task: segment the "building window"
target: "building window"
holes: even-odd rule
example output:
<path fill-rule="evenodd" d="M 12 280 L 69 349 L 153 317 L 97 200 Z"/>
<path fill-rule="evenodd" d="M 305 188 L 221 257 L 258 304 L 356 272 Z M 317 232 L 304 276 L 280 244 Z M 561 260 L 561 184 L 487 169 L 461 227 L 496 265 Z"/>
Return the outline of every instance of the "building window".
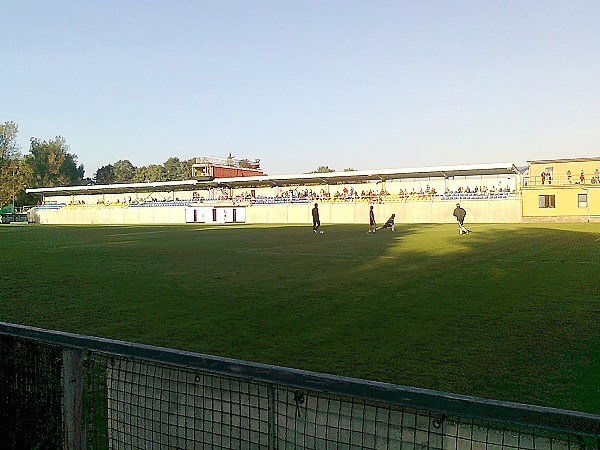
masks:
<path fill-rule="evenodd" d="M 586 208 L 587 206 L 587 194 L 578 194 L 578 207 L 581 208 Z"/>
<path fill-rule="evenodd" d="M 542 208 L 555 208 L 555 195 L 539 195 L 539 207 Z"/>

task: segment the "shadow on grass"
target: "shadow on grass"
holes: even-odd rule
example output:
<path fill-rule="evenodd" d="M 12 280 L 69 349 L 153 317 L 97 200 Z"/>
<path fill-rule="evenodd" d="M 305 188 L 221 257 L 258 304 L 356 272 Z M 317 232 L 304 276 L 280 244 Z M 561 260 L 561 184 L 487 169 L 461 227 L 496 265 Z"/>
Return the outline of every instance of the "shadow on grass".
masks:
<path fill-rule="evenodd" d="M 472 234 L 459 236 L 456 224 L 400 225 L 392 232 L 386 229 L 369 236 L 365 225 L 326 225 L 323 235 L 314 236 L 310 226 L 262 227 L 203 227 L 193 226 L 163 227 L 154 235 L 149 227 L 126 227 L 127 236 L 115 236 L 115 227 L 25 227 L 0 234 L 0 243 L 13 256 L 0 261 L 0 283 L 16 287 L 0 304 L 2 320 L 318 371 L 492 398 L 595 412 L 600 412 L 599 367 L 600 309 L 597 284 L 600 225 L 592 224 L 552 225 L 471 225 Z"/>
<path fill-rule="evenodd" d="M 385 268 L 391 260 L 378 262 L 371 268 L 386 277 L 403 278 L 388 294 L 397 302 L 387 302 L 380 320 L 407 314 L 411 319 L 387 319 L 408 330 L 383 345 L 399 345 L 398 357 L 410 358 L 405 374 L 397 379 L 394 373 L 381 373 L 376 377 L 392 379 L 396 382 L 492 398 L 582 410 L 598 413 L 600 409 L 600 387 L 596 380 L 600 375 L 598 340 L 600 336 L 600 300 L 595 281 L 600 265 L 597 256 L 600 245 L 597 239 L 599 227 L 583 225 L 571 226 L 473 226 L 474 232 L 466 236 L 458 236 L 454 227 L 444 225 L 420 228 L 420 236 L 411 236 L 410 240 L 388 247 L 387 255 L 399 266 L 393 269 Z M 394 333 L 392 326 L 383 334 Z"/>

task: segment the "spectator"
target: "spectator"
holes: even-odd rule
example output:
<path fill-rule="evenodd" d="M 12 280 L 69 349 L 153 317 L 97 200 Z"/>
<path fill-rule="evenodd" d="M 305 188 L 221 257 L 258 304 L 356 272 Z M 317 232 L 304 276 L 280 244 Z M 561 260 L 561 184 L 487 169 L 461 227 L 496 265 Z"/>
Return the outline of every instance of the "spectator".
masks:
<path fill-rule="evenodd" d="M 581 170 L 580 177 L 580 184 L 584 184 L 585 182 L 585 177 L 584 172 L 585 171 Z"/>

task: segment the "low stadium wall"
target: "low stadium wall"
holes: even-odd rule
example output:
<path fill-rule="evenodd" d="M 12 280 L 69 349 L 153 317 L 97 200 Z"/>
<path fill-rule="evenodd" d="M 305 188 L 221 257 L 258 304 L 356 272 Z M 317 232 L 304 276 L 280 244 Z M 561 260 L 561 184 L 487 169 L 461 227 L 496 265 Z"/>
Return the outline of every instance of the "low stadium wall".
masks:
<path fill-rule="evenodd" d="M 176 224 L 185 223 L 185 217 L 186 208 L 181 206 L 169 207 L 129 207 L 125 206 L 117 207 L 91 207 L 77 208 L 64 207 L 60 209 L 34 209 L 28 212 L 28 217 L 30 222 L 43 224 L 65 225 L 70 224 Z"/>
<path fill-rule="evenodd" d="M 30 222 L 45 224 L 181 224 L 193 222 L 191 210 L 199 207 L 171 206 L 149 207 L 97 207 L 75 208 L 67 207 L 52 210 L 34 209 L 28 213 Z M 378 221 L 382 223 L 392 214 L 396 214 L 396 223 L 453 223 L 456 219 L 451 215 L 457 202 L 449 200 L 426 200 L 399 202 L 373 203 L 375 214 Z M 238 213 L 235 221 L 253 224 L 273 223 L 286 224 L 304 224 L 312 222 L 311 210 L 314 203 L 283 203 L 281 204 L 234 206 Z M 461 200 L 461 205 L 467 212 L 466 223 L 518 223 L 523 222 L 521 198 L 516 196 L 502 199 L 470 200 Z M 363 224 L 368 223 L 370 202 L 319 202 L 321 224 L 345 224 L 350 223 Z M 203 218 L 207 214 L 196 214 L 197 222 L 218 223 L 232 222 L 232 214 L 227 212 L 224 218 L 222 212 L 231 210 L 233 205 L 217 204 L 215 205 L 202 205 L 203 209 L 212 208 L 217 210 L 217 222 Z"/>
<path fill-rule="evenodd" d="M 378 222 L 384 223 L 391 214 L 395 214 L 396 223 L 451 223 L 456 221 L 452 214 L 456 205 L 455 201 L 434 199 L 418 201 L 378 203 L 373 203 L 376 218 Z M 467 216 L 466 221 L 470 223 L 522 223 L 521 202 L 520 197 L 513 198 L 481 200 L 467 200 L 461 201 L 461 206 L 467 210 Z M 246 223 L 312 223 L 311 211 L 314 203 L 306 204 L 255 205 L 246 208 Z M 319 204 L 320 217 L 322 224 L 333 223 L 347 223 L 366 224 L 369 220 L 369 209 L 371 204 L 364 202 L 325 202 Z"/>

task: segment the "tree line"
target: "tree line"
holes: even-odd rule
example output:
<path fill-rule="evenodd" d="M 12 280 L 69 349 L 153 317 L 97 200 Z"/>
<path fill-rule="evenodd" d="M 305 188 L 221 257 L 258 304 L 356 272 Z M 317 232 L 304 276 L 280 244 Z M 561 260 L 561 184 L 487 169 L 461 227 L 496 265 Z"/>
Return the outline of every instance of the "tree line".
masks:
<path fill-rule="evenodd" d="M 0 124 L 0 206 L 14 203 L 16 207 L 36 202 L 36 197 L 25 193 L 25 189 L 31 187 L 47 187 L 86 184 L 88 180 L 84 179 L 84 166 L 77 163 L 77 155 L 73 154 L 63 137 L 57 136 L 51 140 L 42 140 L 34 137 L 30 139 L 29 153 L 23 156 L 17 143 L 18 125 L 14 122 L 8 121 Z"/>
<path fill-rule="evenodd" d="M 78 164 L 77 155 L 70 152 L 70 148 L 63 137 L 59 136 L 47 141 L 32 137 L 28 154 L 23 155 L 17 143 L 18 125 L 11 120 L 0 124 L 0 207 L 14 202 L 15 206 L 32 205 L 39 198 L 25 192 L 26 188 L 53 187 L 79 185 L 173 181 L 187 180 L 192 178 L 192 165 L 195 159 L 181 160 L 176 157 L 170 157 L 164 163 L 137 167 L 128 160 L 121 160 L 98 168 L 92 178 L 86 178 L 83 164 Z M 320 166 L 314 173 L 325 173 L 335 171 L 327 166 Z M 249 166 L 248 160 L 241 160 L 240 167 Z M 356 169 L 348 168 L 343 171 L 353 171 Z"/>
<path fill-rule="evenodd" d="M 176 157 L 170 157 L 162 165 L 156 164 L 136 167 L 128 160 L 122 160 L 100 167 L 92 178 L 86 178 L 84 166 L 78 163 L 77 156 L 71 152 L 65 138 L 58 136 L 50 140 L 42 140 L 34 137 L 30 139 L 29 153 L 23 155 L 17 142 L 18 126 L 13 120 L 0 123 L 0 207 L 13 204 L 13 194 L 15 207 L 34 204 L 40 198 L 25 192 L 27 188 L 50 187 L 78 185 L 148 182 L 169 181 L 178 181 L 192 178 L 192 167 L 193 159 L 181 161 Z"/>
<path fill-rule="evenodd" d="M 114 163 L 100 167 L 96 172 L 93 181 L 97 184 L 128 183 L 173 181 L 180 181 L 192 178 L 192 166 L 194 159 L 180 161 L 178 157 L 170 157 L 162 164 L 153 164 L 146 166 L 135 167 L 129 160 L 120 160 Z"/>

